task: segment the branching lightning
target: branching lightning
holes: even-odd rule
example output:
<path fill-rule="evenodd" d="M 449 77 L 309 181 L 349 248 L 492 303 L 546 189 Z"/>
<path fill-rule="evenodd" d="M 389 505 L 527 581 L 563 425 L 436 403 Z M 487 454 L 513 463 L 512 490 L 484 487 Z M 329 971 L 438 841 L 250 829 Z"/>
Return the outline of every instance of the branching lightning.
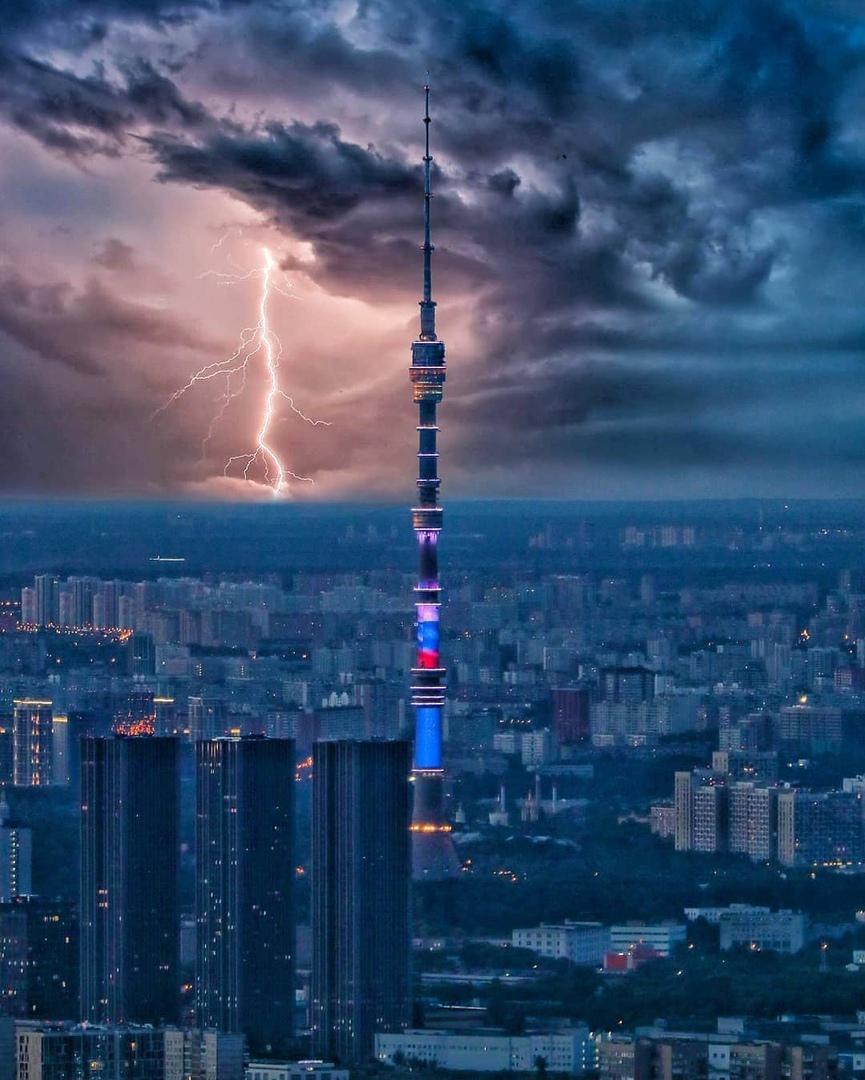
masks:
<path fill-rule="evenodd" d="M 229 476 L 233 468 L 239 466 L 244 480 L 253 481 L 256 467 L 276 498 L 285 493 L 291 480 L 312 484 L 313 480 L 290 470 L 273 444 L 272 431 L 279 403 L 283 400 L 295 415 L 311 426 L 329 426 L 329 422 L 311 418 L 300 410 L 280 383 L 280 368 L 283 351 L 281 341 L 270 324 L 269 309 L 271 294 L 277 292 L 284 296 L 292 297 L 287 288 L 276 276 L 277 264 L 268 248 L 262 248 L 262 266 L 236 274 L 209 271 L 201 276 L 213 276 L 223 285 L 232 285 L 255 278 L 260 280 L 257 323 L 241 331 L 237 349 L 230 357 L 206 365 L 197 371 L 154 412 L 154 418 L 170 407 L 198 383 L 216 380 L 223 380 L 223 392 L 217 400 L 219 406 L 202 441 L 202 459 L 230 404 L 242 395 L 246 387 L 250 362 L 257 357 L 262 356 L 266 378 L 266 389 L 260 416 L 254 450 L 233 455 L 224 463 L 223 476 Z"/>

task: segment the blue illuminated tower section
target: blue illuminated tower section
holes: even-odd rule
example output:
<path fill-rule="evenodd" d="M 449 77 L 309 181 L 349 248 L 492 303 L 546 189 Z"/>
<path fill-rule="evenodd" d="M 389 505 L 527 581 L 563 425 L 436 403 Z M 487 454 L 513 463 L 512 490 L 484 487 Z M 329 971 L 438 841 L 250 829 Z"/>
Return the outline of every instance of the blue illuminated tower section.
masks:
<path fill-rule="evenodd" d="M 412 821 L 414 878 L 426 879 L 446 877 L 457 870 L 458 864 L 443 806 L 442 719 L 445 691 L 445 672 L 440 659 L 440 585 L 438 577 L 438 548 L 443 512 L 438 503 L 439 487 L 437 441 L 437 406 L 442 401 L 445 378 L 445 345 L 437 339 L 435 328 L 435 303 L 432 299 L 431 260 L 433 249 L 430 224 L 431 178 L 429 86 L 425 87 L 423 298 L 420 303 L 420 335 L 412 344 L 411 378 L 413 398 L 418 407 L 418 447 L 417 502 L 411 513 L 419 551 L 419 578 L 415 588 L 417 653 L 412 675 L 411 701 L 415 712 L 414 778 L 414 800 Z"/>

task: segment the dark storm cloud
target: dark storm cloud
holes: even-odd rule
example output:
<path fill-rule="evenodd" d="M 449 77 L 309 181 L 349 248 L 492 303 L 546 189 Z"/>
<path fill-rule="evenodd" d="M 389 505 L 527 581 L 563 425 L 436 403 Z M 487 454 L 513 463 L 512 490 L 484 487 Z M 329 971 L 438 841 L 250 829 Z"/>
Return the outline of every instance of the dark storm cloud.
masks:
<path fill-rule="evenodd" d="M 82 291 L 76 291 L 69 283 L 34 284 L 15 272 L 0 273 L 0 332 L 49 362 L 59 364 L 86 375 L 106 374 L 131 345 L 154 346 L 193 350 L 215 348 L 219 345 L 168 312 L 142 303 L 131 302 L 116 295 L 96 280 L 90 280 Z M 121 252 L 116 245 L 106 245 L 110 255 L 115 260 Z"/>
<path fill-rule="evenodd" d="M 62 42 L 64 36 L 77 40 L 82 31 L 89 36 L 102 36 L 105 22 L 111 20 L 142 21 L 156 25 L 176 23 L 212 6 L 207 0 L 75 0 L 74 4 L 66 0 L 0 0 L 0 22 L 7 37 L 43 40 L 55 37 Z"/>
<path fill-rule="evenodd" d="M 79 76 L 46 63 L 0 50 L 0 111 L 14 126 L 32 136 L 51 149 L 74 156 L 99 153 L 117 155 L 131 132 L 141 124 L 198 126 L 208 118 L 201 105 L 185 100 L 172 82 L 144 60 L 136 59 L 123 64 L 121 81 L 113 82 L 100 73 L 87 76 Z"/>
<path fill-rule="evenodd" d="M 260 132 L 247 132 L 228 125 L 214 132 L 203 142 L 194 144 L 177 137 L 154 135 L 149 141 L 161 166 L 160 178 L 222 188 L 240 196 L 277 219 L 299 225 L 304 221 L 328 223 L 341 220 L 361 205 L 416 191 L 418 170 L 341 139 L 336 125 L 321 123 L 312 126 L 294 122 L 288 126 L 272 123 Z"/>
<path fill-rule="evenodd" d="M 678 454 L 692 462 L 730 464 L 754 455 L 771 462 L 790 453 L 781 415 L 803 388 L 789 373 L 790 356 L 844 354 L 847 359 L 833 376 L 842 396 L 862 391 L 863 309 L 865 164 L 863 35 L 855 6 L 803 0 L 534 0 L 363 0 L 354 13 L 337 4 L 200 3 L 93 0 L 77 6 L 28 2 L 8 12 L 12 46 L 0 58 L 0 110 L 14 126 L 61 154 L 149 152 L 161 181 L 224 192 L 243 201 L 313 250 L 314 262 L 291 261 L 331 294 L 415 302 L 421 173 L 418 162 L 417 85 L 429 67 L 434 88 L 436 286 L 445 338 L 450 318 L 470 327 L 471 355 L 456 358 L 451 437 L 468 455 L 492 451 L 502 422 L 513 436 L 495 451 L 501 464 L 524 461 L 528 447 L 537 460 L 672 463 Z M 179 19 L 189 37 L 185 47 L 130 56 L 124 37 L 110 67 L 83 75 L 63 67 L 61 41 L 112 40 L 111 28 L 146 23 L 162 34 Z M 20 286 L 29 335 L 44 308 L 50 328 L 99 296 L 37 295 Z M 736 418 L 766 400 L 769 386 L 776 413 L 760 432 L 744 433 Z M 352 408 L 378 418 L 383 398 L 379 388 L 352 400 Z M 125 251 L 109 243 L 95 258 L 104 267 L 118 266 Z M 72 345 L 68 363 L 85 367 L 89 351 Z M 733 369 L 739 356 L 751 357 L 751 370 Z M 37 51 L 43 41 L 53 46 L 50 62 Z M 63 352 L 56 334 L 44 348 Z"/>

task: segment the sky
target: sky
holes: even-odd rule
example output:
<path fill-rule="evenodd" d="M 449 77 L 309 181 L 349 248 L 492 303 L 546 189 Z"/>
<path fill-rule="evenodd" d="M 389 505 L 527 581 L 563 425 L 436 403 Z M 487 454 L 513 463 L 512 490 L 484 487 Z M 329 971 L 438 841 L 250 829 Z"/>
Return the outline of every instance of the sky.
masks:
<path fill-rule="evenodd" d="M 243 480 L 244 455 L 254 451 L 270 379 L 262 349 L 233 378 L 228 402 L 224 379 L 187 380 L 232 356 L 258 319 L 267 249 L 274 260 L 266 317 L 282 346 L 269 440 L 290 474 L 286 498 L 410 500 L 414 485 L 415 420 L 407 371 L 420 291 L 423 81 L 432 83 L 434 288 L 449 370 L 440 419 L 444 502 L 453 497 L 657 498 L 861 496 L 865 489 L 865 16 L 854 0 L 310 0 L 0 0 L 0 491 L 10 494 L 272 498 L 259 459 Z"/>

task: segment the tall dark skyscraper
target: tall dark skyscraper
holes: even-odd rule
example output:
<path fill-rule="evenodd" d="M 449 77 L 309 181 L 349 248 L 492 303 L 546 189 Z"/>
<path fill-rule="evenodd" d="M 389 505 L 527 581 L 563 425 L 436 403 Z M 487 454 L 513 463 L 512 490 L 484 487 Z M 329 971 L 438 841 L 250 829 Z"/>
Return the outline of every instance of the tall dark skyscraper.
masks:
<path fill-rule="evenodd" d="M 400 1031 L 408 1024 L 410 1004 L 410 923 L 409 900 L 411 869 L 409 821 L 409 792 L 410 746 L 406 741 L 348 741 L 316 742 L 313 752 L 312 885 L 313 963 L 311 1013 L 314 1055 L 347 1063 L 372 1058 L 375 1031 Z"/>
<path fill-rule="evenodd" d="M 252 1053 L 282 1052 L 281 1045 L 293 1035 L 294 1007 L 294 786 L 295 749 L 293 740 L 273 740 L 255 736 L 201 741 L 196 744 L 197 786 L 196 844 L 197 863 L 196 902 L 197 942 L 196 1000 L 199 1026 L 246 1035 Z"/>
<path fill-rule="evenodd" d="M 177 1020 L 179 995 L 178 822 L 179 753 L 177 741 L 171 738 L 118 736 L 107 738 L 84 737 L 81 741 L 81 1017 L 91 1023 L 156 1022 Z"/>
<path fill-rule="evenodd" d="M 444 513 L 438 503 L 439 486 L 437 440 L 437 407 L 442 398 L 445 379 L 445 346 L 436 336 L 431 274 L 431 176 L 429 86 L 425 90 L 423 297 L 420 303 L 420 335 L 411 348 L 412 361 L 410 371 L 414 402 L 418 407 L 418 441 L 417 504 L 412 511 L 412 521 L 418 544 L 419 574 L 415 592 L 417 649 L 415 666 L 412 670 L 412 704 L 415 710 L 413 841 L 413 870 L 416 878 L 441 878 L 456 872 L 458 865 L 443 807 L 442 716 L 445 695 L 444 672 L 440 656 L 440 589 L 437 551 Z"/>

